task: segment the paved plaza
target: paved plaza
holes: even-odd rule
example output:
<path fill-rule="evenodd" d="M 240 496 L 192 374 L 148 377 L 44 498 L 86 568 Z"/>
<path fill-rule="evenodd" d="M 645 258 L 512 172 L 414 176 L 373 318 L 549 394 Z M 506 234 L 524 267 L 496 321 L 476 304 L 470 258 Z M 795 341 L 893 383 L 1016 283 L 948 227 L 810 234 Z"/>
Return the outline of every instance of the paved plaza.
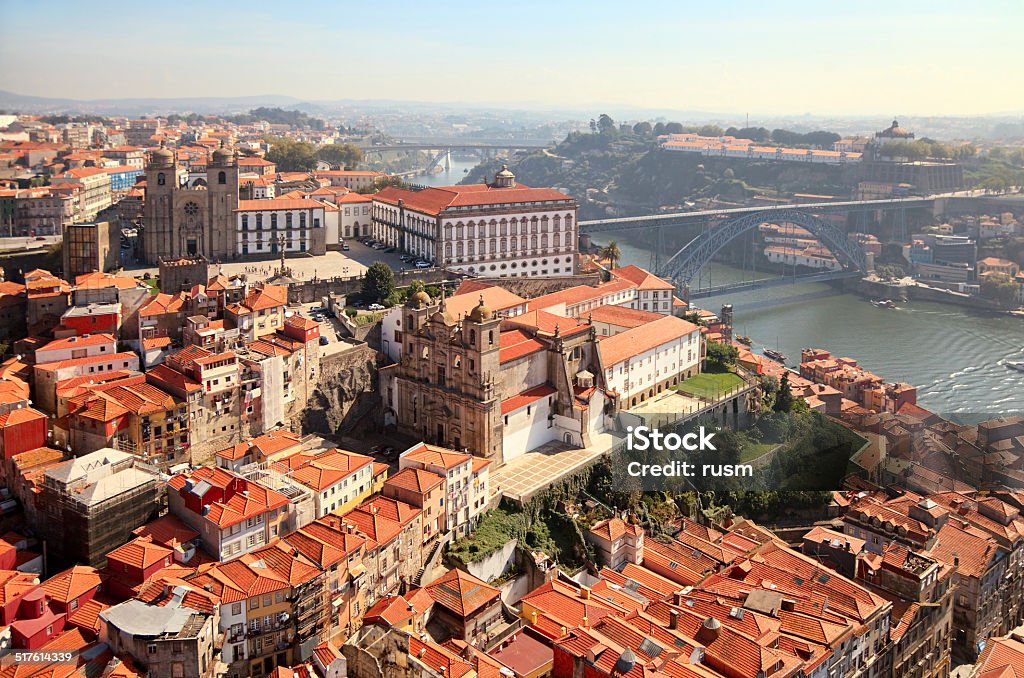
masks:
<path fill-rule="evenodd" d="M 587 448 L 572 448 L 562 443 L 554 442 L 546 444 L 532 451 L 523 454 L 491 472 L 491 483 L 494 491 L 516 502 L 524 503 L 538 493 L 562 479 L 596 462 L 618 439 L 607 433 L 593 435 L 592 445 Z"/>

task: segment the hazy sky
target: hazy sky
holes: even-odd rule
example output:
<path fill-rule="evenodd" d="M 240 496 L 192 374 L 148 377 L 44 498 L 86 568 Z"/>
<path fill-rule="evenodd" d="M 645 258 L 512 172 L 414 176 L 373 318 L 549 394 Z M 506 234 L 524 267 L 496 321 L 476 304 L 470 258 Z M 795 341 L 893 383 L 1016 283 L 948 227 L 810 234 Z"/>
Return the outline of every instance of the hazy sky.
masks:
<path fill-rule="evenodd" d="M 621 2 L 388 0 L 351 2 L 289 1 L 72 2 L 0 0 L 0 89 L 31 95 L 78 98 L 218 96 L 282 94 L 310 100 L 385 99 L 470 102 L 524 107 L 588 107 L 596 104 L 740 113 L 959 114 L 1024 111 L 1024 4 L 1021 0 L 941 2 L 792 1 L 720 2 L 651 1 Z"/>

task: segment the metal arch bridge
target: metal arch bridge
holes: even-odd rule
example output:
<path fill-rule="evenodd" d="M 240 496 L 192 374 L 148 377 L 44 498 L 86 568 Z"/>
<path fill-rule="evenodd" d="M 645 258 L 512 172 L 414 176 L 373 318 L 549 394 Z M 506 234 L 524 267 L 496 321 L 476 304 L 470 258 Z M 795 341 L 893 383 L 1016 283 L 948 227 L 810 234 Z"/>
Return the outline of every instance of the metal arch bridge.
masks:
<path fill-rule="evenodd" d="M 845 266 L 845 270 L 781 279 L 765 279 L 733 284 L 698 291 L 691 296 L 710 296 L 744 289 L 768 287 L 787 282 L 837 279 L 865 272 L 867 267 L 865 254 L 849 242 L 844 230 L 821 218 L 821 214 L 851 213 L 895 210 L 904 224 L 906 208 L 932 206 L 935 197 L 916 197 L 895 199 L 828 202 L 712 210 L 583 221 L 579 222 L 580 232 L 585 234 L 624 230 L 655 229 L 661 234 L 664 228 L 700 225 L 705 229 L 663 264 L 659 263 L 652 267 L 657 275 L 670 279 L 689 294 L 689 287 L 700 271 L 726 244 L 765 223 L 788 222 L 804 227 L 822 241 Z"/>
<path fill-rule="evenodd" d="M 806 229 L 814 235 L 849 268 L 864 272 L 867 268 L 866 257 L 863 251 L 850 243 L 843 230 L 809 212 L 797 209 L 782 210 L 765 210 L 745 214 L 729 220 L 718 226 L 707 230 L 688 243 L 660 267 L 656 274 L 671 279 L 680 287 L 687 287 L 705 265 L 710 262 L 715 254 L 731 241 L 756 228 L 767 221 L 776 221 L 795 224 Z"/>
<path fill-rule="evenodd" d="M 931 207 L 936 197 L 922 197 L 851 201 L 838 201 L 784 205 L 735 208 L 672 213 L 579 221 L 579 229 L 581 234 L 647 229 L 655 227 L 677 226 L 698 224 L 756 213 L 771 213 L 792 210 L 799 210 L 817 214 L 857 212 L 902 209 L 917 207 Z"/>

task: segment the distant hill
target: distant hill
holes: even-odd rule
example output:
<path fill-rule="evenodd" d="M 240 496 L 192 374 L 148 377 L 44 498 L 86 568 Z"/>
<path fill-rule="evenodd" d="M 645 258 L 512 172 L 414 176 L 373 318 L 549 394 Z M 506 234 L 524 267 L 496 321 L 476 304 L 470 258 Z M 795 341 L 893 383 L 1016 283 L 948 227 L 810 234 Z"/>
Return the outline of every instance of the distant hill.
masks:
<path fill-rule="evenodd" d="M 471 169 L 462 183 L 489 181 L 503 162 L 507 162 L 519 181 L 527 185 L 556 187 L 573 196 L 581 203 L 580 218 L 585 219 L 646 214 L 665 209 L 686 210 L 686 203 L 701 205 L 714 201 L 742 203 L 755 195 L 802 193 L 849 196 L 856 183 L 857 168 L 764 161 L 745 161 L 709 158 L 686 154 L 663 151 L 651 136 L 616 132 L 612 134 L 572 133 L 553 149 L 514 155 L 512 159 L 490 161 Z"/>
<path fill-rule="evenodd" d="M 239 97 L 134 98 L 82 100 L 31 96 L 0 90 L 0 110 L 38 114 L 54 114 L 63 113 L 109 115 L 158 115 L 174 113 L 232 114 L 243 113 L 258 107 L 294 106 L 302 101 L 293 97 L 278 95 L 263 95 Z"/>

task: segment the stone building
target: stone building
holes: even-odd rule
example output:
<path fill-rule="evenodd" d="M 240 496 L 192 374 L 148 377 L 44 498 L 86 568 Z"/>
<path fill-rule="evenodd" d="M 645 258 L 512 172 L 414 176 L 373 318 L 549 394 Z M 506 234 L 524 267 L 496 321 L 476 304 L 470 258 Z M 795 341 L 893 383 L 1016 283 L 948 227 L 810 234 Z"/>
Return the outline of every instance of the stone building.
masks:
<path fill-rule="evenodd" d="M 211 260 L 223 260 L 235 255 L 235 211 L 238 207 L 238 166 L 234 152 L 223 147 L 212 152 L 205 180 L 200 178 L 189 181 L 187 171 L 179 166 L 174 152 L 162 146 L 152 153 L 146 168 L 147 185 L 144 209 L 143 258 L 147 263 L 156 263 L 162 258 L 173 258 L 203 256 Z"/>

